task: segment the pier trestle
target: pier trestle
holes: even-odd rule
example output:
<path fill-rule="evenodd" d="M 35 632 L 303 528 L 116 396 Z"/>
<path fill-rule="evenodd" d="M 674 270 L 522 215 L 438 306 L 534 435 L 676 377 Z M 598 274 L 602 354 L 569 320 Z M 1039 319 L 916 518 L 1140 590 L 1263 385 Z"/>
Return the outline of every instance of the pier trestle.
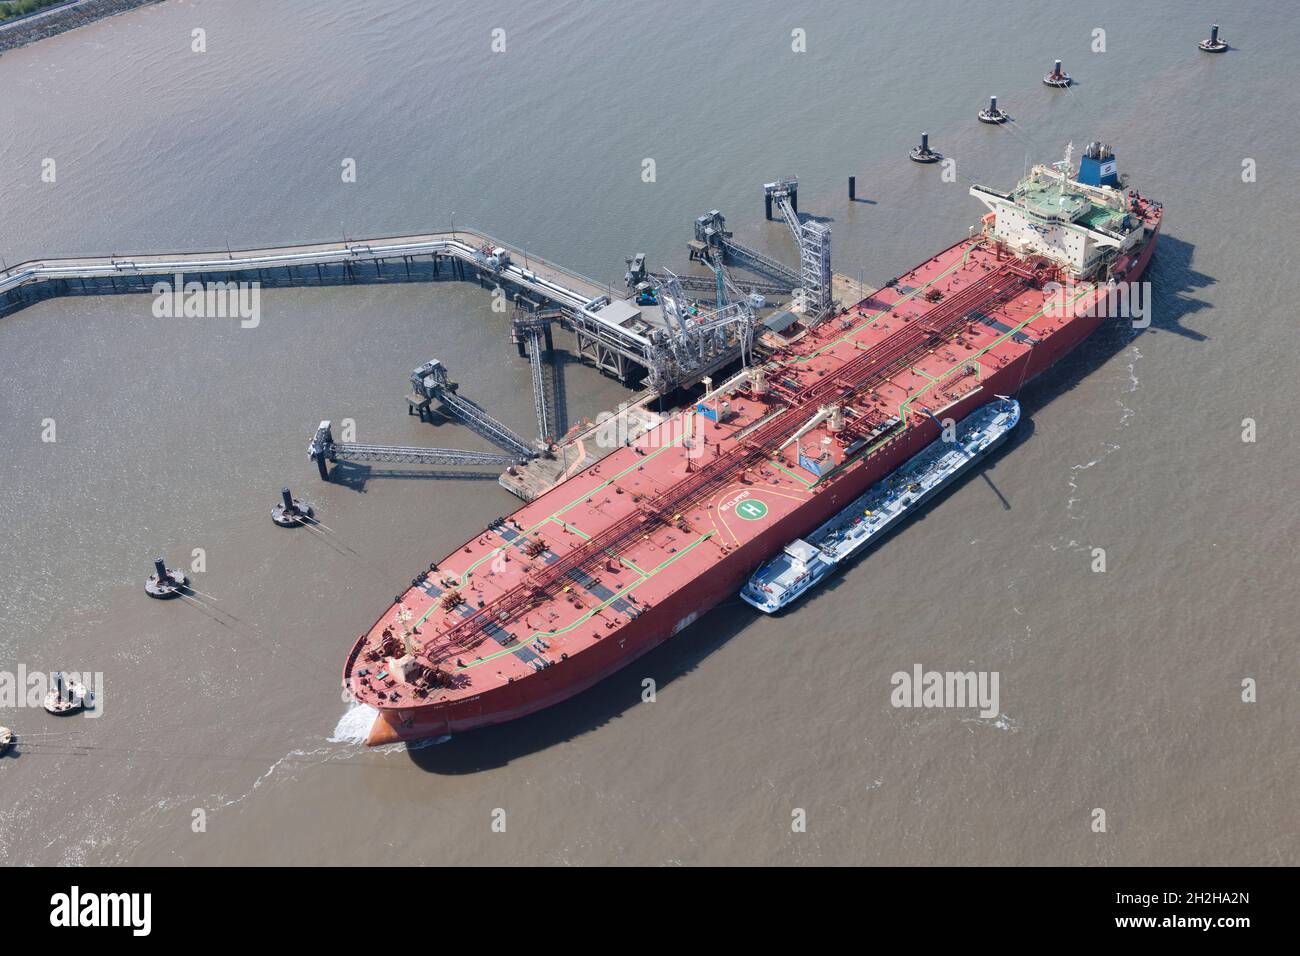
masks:
<path fill-rule="evenodd" d="M 333 437 L 330 420 L 321 421 L 308 447 L 308 458 L 316 463 L 322 480 L 329 480 L 328 464 L 339 460 L 395 462 L 420 464 L 509 466 L 527 460 L 526 456 L 441 448 L 429 448 L 410 446 L 375 445 L 343 442 L 336 442 Z"/>
<path fill-rule="evenodd" d="M 527 354 L 531 366 L 534 406 L 538 427 L 538 438 L 541 445 L 548 447 L 553 444 L 558 430 L 558 410 L 555 405 L 563 399 L 557 389 L 554 396 L 548 388 L 542 362 L 543 342 L 546 355 L 554 362 L 551 322 L 560 321 L 562 314 L 557 310 L 533 313 L 517 309 L 512 321 L 512 340 L 516 343 L 521 355 Z"/>
<path fill-rule="evenodd" d="M 0 318 L 49 298 L 69 295 L 158 294 L 161 286 L 172 296 L 187 298 L 195 285 L 199 296 L 214 283 L 255 283 L 258 288 L 449 280 L 476 281 L 485 288 L 501 288 L 517 302 L 562 309 L 578 340 L 578 353 L 628 383 L 640 368 L 646 370 L 646 384 L 661 394 L 699 381 L 712 370 L 681 358 L 688 353 L 681 342 L 670 346 L 663 339 L 679 336 L 681 331 L 667 327 L 657 306 L 640 307 L 593 280 L 503 244 L 481 232 L 460 230 L 453 232 L 206 253 L 182 253 L 31 260 L 0 272 Z M 739 341 L 735 341 L 730 359 L 739 357 Z"/>
<path fill-rule="evenodd" d="M 512 454 L 518 459 L 527 460 L 538 453 L 527 440 L 496 419 L 476 403 L 458 394 L 458 385 L 448 378 L 446 366 L 435 358 L 414 370 L 410 378 L 414 397 L 420 397 L 428 401 L 437 400 L 442 407 L 475 431 Z"/>

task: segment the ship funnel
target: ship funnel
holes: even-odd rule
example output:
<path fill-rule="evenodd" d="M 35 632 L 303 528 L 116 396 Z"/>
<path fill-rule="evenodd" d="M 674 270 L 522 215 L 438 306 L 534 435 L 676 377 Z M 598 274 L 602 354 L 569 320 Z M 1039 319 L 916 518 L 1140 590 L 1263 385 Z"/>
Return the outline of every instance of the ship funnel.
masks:
<path fill-rule="evenodd" d="M 1117 170 L 1117 162 L 1109 147 L 1098 142 L 1090 142 L 1081 156 L 1077 181 L 1083 185 L 1118 187 L 1120 182 Z"/>

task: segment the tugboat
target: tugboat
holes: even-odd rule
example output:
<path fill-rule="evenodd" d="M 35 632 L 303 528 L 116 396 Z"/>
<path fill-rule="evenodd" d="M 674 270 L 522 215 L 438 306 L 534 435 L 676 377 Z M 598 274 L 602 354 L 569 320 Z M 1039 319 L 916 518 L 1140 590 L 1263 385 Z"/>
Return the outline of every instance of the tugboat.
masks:
<path fill-rule="evenodd" d="M 44 700 L 44 707 L 46 711 L 57 716 L 65 716 L 79 712 L 89 705 L 90 697 L 84 685 L 79 682 L 68 682 L 62 672 L 54 672 L 55 688 L 49 691 Z"/>
<path fill-rule="evenodd" d="M 837 565 L 844 563 L 884 537 L 886 533 L 996 448 L 1007 438 L 1020 419 L 1020 406 L 1015 400 L 999 396 L 999 400 L 979 408 L 957 424 L 955 440 L 936 439 L 892 474 L 878 482 L 805 539 L 796 539 L 760 568 L 741 590 L 740 597 L 758 610 L 771 614 L 784 608 L 818 585 Z"/>

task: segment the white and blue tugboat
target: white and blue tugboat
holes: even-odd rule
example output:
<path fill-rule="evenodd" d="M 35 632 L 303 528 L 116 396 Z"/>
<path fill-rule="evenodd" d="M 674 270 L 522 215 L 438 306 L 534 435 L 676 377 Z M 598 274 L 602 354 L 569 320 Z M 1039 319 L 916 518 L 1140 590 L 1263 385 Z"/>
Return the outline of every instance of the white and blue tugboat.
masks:
<path fill-rule="evenodd" d="M 785 607 L 817 586 L 836 566 L 861 553 L 1006 440 L 1020 419 L 1020 406 L 1015 400 L 1001 397 L 999 401 L 982 406 L 957 424 L 955 441 L 938 438 L 884 479 L 880 480 L 831 519 L 804 538 L 796 539 L 758 569 L 740 591 L 741 599 L 769 615 Z"/>

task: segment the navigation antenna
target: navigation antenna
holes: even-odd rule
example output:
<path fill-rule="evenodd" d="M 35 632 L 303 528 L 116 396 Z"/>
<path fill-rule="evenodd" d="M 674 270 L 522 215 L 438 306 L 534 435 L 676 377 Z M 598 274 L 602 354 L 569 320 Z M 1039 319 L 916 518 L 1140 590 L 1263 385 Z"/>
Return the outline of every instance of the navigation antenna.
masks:
<path fill-rule="evenodd" d="M 1062 160 L 1054 164 L 1054 168 L 1063 173 L 1068 174 L 1070 170 L 1073 150 L 1073 145 L 1071 140 L 1067 145 L 1064 151 L 1064 156 Z"/>
<path fill-rule="evenodd" d="M 1071 163 L 1073 150 L 1073 144 L 1070 140 L 1065 149 L 1063 159 L 1054 165 L 1060 174 L 1060 185 L 1059 194 L 1060 200 L 1064 201 L 1066 183 L 1070 176 Z"/>
<path fill-rule="evenodd" d="M 1070 172 L 1071 168 L 1073 148 L 1073 144 L 1070 140 L 1065 148 L 1063 158 L 1056 166 L 1064 175 L 1068 176 Z"/>

